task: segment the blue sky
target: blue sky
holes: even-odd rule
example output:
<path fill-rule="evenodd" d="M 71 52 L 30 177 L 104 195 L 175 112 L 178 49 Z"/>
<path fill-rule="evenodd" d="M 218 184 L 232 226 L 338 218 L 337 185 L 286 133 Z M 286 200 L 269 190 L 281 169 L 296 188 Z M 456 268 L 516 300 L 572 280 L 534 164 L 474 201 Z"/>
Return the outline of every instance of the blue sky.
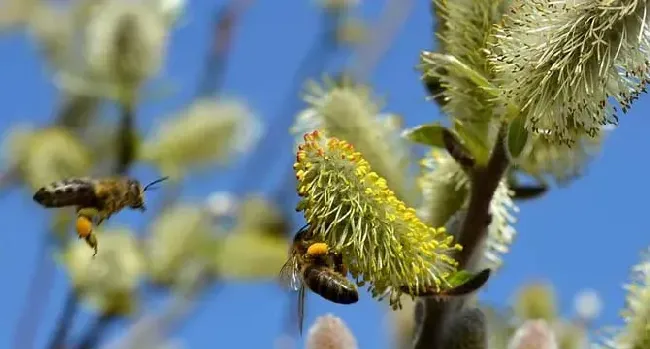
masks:
<path fill-rule="evenodd" d="M 573 294 L 584 288 L 593 288 L 600 292 L 605 308 L 596 326 L 619 324 L 618 313 L 625 299 L 621 286 L 627 280 L 630 267 L 639 261 L 639 255 L 649 244 L 646 197 L 650 197 L 650 188 L 646 185 L 649 166 L 645 149 L 650 149 L 650 139 L 646 133 L 650 126 L 650 119 L 644 116 L 650 109 L 650 100 L 643 95 L 629 114 L 621 118 L 621 126 L 607 139 L 603 152 L 594 160 L 583 178 L 569 187 L 555 190 L 541 200 L 521 205 L 516 227 L 519 233 L 503 270 L 493 278 L 481 295 L 483 300 L 496 305 L 506 305 L 520 284 L 536 280 L 549 280 L 556 286 L 562 312 L 571 314 Z M 289 78 L 317 32 L 317 7 L 310 1 L 291 0 L 283 2 L 255 1 L 237 29 L 224 88 L 225 94 L 245 99 L 266 123 L 274 123 L 290 84 Z M 241 347 L 270 348 L 282 325 L 279 321 L 288 303 L 276 284 L 229 284 L 218 293 L 209 294 L 199 302 L 198 310 L 177 334 L 188 348 Z M 0 200 L 3 231 L 0 235 L 0 268 L 6 283 L 0 290 L 0 317 L 5 325 L 0 327 L 0 348 L 10 348 L 13 328 L 22 306 L 48 213 L 31 203 L 31 194 L 22 190 L 12 190 Z M 386 97 L 387 110 L 404 115 L 407 127 L 437 119 L 440 113 L 431 102 L 427 102 L 415 68 L 419 50 L 430 48 L 433 42 L 427 1 L 418 1 L 412 14 L 372 78 L 377 93 Z M 12 124 L 25 121 L 44 126 L 52 117 L 57 95 L 32 44 L 23 33 L 3 37 L 0 41 L 2 85 L 0 129 L 5 133 Z M 178 95 L 142 105 L 137 126 L 145 130 L 167 111 L 179 109 L 191 98 L 202 65 L 210 28 L 211 15 L 224 1 L 190 0 L 183 26 L 173 33 L 165 77 L 177 86 Z M 307 317 L 308 324 L 318 315 L 331 312 L 343 318 L 358 338 L 360 348 L 388 348 L 387 335 L 382 327 L 383 310 L 365 296 L 354 306 L 337 306 L 311 296 Z M 59 269 L 36 340 L 36 347 L 42 347 L 52 329 L 68 283 L 65 274 Z M 183 194 L 191 198 L 201 198 L 211 191 L 228 189 L 241 168 L 225 173 L 194 176 Z M 368 1 L 358 12 L 365 18 L 374 18 L 380 13 L 381 3 Z M 143 218 L 133 213 L 113 218 L 116 223 L 140 223 Z M 253 184 L 251 189 L 258 190 L 278 179 L 270 178 Z M 146 169 L 137 168 L 134 174 L 149 173 Z M 275 156 L 273 148 L 265 156 Z"/>

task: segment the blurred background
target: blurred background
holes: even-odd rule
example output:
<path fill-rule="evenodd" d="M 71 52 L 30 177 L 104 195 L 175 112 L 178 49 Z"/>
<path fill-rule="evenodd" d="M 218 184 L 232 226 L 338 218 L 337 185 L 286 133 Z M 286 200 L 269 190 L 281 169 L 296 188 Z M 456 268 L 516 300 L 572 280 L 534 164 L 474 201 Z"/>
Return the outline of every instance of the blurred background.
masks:
<path fill-rule="evenodd" d="M 441 119 L 439 107 L 428 98 L 416 67 L 420 51 L 436 48 L 429 1 L 397 0 L 374 1 L 332 0 L 311 1 L 211 0 L 177 0 L 133 1 L 141 6 L 125 10 L 121 0 L 3 0 L 0 4 L 1 37 L 0 94 L 3 163 L 0 178 L 2 225 L 0 260 L 4 282 L 0 298 L 0 348 L 52 348 L 64 338 L 69 347 L 119 347 L 128 336 L 147 338 L 138 348 L 303 348 L 292 321 L 296 296 L 283 290 L 275 279 L 286 257 L 289 238 L 305 221 L 295 210 L 294 146 L 296 137 L 288 130 L 307 105 L 302 99 L 305 83 L 350 69 L 384 101 L 383 110 L 399 116 L 404 128 Z M 539 200 L 520 202 L 515 227 L 518 233 L 501 270 L 478 295 L 482 304 L 496 312 L 506 326 L 512 314 L 536 314 L 565 324 L 571 333 L 598 335 L 604 327 L 620 325 L 619 311 L 624 305 L 623 283 L 650 243 L 647 225 L 647 160 L 650 100 L 643 95 L 576 181 L 554 187 Z M 91 253 L 70 227 L 71 211 L 44 209 L 31 200 L 34 191 L 46 183 L 70 175 L 108 175 L 118 162 L 143 183 L 168 174 L 173 179 L 147 195 L 147 213 L 125 210 L 105 223 L 99 238 L 99 260 L 108 265 L 84 274 Z M 401 316 L 362 292 L 361 300 L 352 306 L 336 305 L 310 294 L 307 301 L 305 328 L 327 312 L 340 317 L 355 336 L 359 348 L 398 348 L 406 345 L 398 338 L 409 330 L 412 308 L 406 307 Z M 123 46 L 139 40 L 147 43 L 119 68 L 112 60 L 115 23 L 122 11 L 134 11 L 139 32 L 125 24 Z M 142 145 L 135 156 L 124 144 Z M 424 150 L 414 146 L 414 159 L 421 157 Z M 201 255 L 201 263 L 185 258 L 189 255 Z M 116 251 L 119 261 L 111 261 L 108 251 Z M 146 250 L 146 263 L 135 256 Z M 111 268 L 118 268 L 118 274 L 109 279 Z M 135 116 L 125 122 L 125 109 Z"/>

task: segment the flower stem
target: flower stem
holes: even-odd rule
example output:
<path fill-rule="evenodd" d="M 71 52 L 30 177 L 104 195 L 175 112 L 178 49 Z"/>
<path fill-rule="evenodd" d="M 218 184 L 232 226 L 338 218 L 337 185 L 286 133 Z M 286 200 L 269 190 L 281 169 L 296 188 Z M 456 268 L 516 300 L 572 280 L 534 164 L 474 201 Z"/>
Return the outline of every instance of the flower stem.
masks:
<path fill-rule="evenodd" d="M 112 323 L 117 318 L 110 314 L 103 314 L 99 316 L 91 326 L 82 339 L 76 349 L 91 349 L 96 348 L 97 344 L 101 338 L 102 334 L 104 333 L 107 326 Z"/>
<path fill-rule="evenodd" d="M 509 161 L 505 147 L 507 124 L 504 123 L 501 127 L 487 164 L 483 167 L 474 168 L 470 173 L 471 189 L 467 213 L 464 218 L 457 238 L 459 243 L 463 247 L 462 251 L 457 252 L 455 258 L 459 264 L 459 268 L 465 268 L 474 255 L 484 238 L 490 221 L 489 205 L 499 183 L 509 167 Z M 460 304 L 454 301 L 440 302 L 434 299 L 422 298 L 419 305 L 424 307 L 422 316 L 418 320 L 418 331 L 414 343 L 414 349 L 437 349 L 441 347 L 445 325 L 445 320 L 451 312 L 458 309 Z"/>
<path fill-rule="evenodd" d="M 76 292 L 72 291 L 68 292 L 64 306 L 57 322 L 56 328 L 46 348 L 53 349 L 61 349 L 65 348 L 65 343 L 68 333 L 78 309 L 79 304 Z"/>
<path fill-rule="evenodd" d="M 117 145 L 118 143 L 116 168 L 115 169 L 116 174 L 122 175 L 126 175 L 130 166 L 135 159 L 136 151 L 135 138 L 135 127 L 134 123 L 135 115 L 135 103 L 131 102 L 128 102 L 121 105 L 121 114 L 119 126 Z"/>
<path fill-rule="evenodd" d="M 17 322 L 13 340 L 14 347 L 24 349 L 31 349 L 41 318 L 42 311 L 47 308 L 51 286 L 54 280 L 54 264 L 50 258 L 49 249 L 59 241 L 53 241 L 55 233 L 50 231 L 45 231 L 42 236 L 34 264 L 36 265 L 28 286 L 27 296 L 23 305 L 23 310 Z M 93 118 L 100 101 L 95 98 L 76 96 L 66 96 L 56 112 L 54 126 L 66 127 L 76 132 L 81 132 Z M 18 168 L 12 167 L 0 173 L 0 190 L 6 189 L 17 182 L 20 176 Z"/>

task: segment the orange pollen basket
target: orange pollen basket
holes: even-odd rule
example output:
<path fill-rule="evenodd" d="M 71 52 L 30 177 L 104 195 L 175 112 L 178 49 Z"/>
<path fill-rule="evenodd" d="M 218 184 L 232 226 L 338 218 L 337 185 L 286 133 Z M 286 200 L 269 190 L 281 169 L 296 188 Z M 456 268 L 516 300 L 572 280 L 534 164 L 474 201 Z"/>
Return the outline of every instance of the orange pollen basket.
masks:
<path fill-rule="evenodd" d="M 78 216 L 76 222 L 76 230 L 80 238 L 85 238 L 91 234 L 92 230 L 92 222 L 88 217 L 84 216 Z"/>
<path fill-rule="evenodd" d="M 307 254 L 310 255 L 323 255 L 328 253 L 328 245 L 325 243 L 314 243 L 308 247 Z"/>

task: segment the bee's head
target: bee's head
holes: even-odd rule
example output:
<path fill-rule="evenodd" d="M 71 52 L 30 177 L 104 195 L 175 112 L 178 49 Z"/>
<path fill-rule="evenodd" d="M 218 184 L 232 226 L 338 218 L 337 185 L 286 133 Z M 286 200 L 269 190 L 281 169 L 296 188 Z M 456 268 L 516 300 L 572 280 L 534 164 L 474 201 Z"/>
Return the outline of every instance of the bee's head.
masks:
<path fill-rule="evenodd" d="M 144 194 L 146 191 L 156 189 L 154 185 L 163 181 L 170 177 L 163 177 L 155 180 L 143 187 L 142 186 L 139 181 L 132 179 L 129 180 L 128 185 L 128 192 L 130 204 L 129 207 L 133 209 L 138 209 L 144 212 L 146 209 L 144 201 Z"/>
<path fill-rule="evenodd" d="M 145 212 L 144 197 L 144 190 L 142 186 L 138 180 L 133 179 L 129 179 L 127 183 L 128 187 L 127 193 L 129 204 L 130 209 L 137 209 Z"/>

